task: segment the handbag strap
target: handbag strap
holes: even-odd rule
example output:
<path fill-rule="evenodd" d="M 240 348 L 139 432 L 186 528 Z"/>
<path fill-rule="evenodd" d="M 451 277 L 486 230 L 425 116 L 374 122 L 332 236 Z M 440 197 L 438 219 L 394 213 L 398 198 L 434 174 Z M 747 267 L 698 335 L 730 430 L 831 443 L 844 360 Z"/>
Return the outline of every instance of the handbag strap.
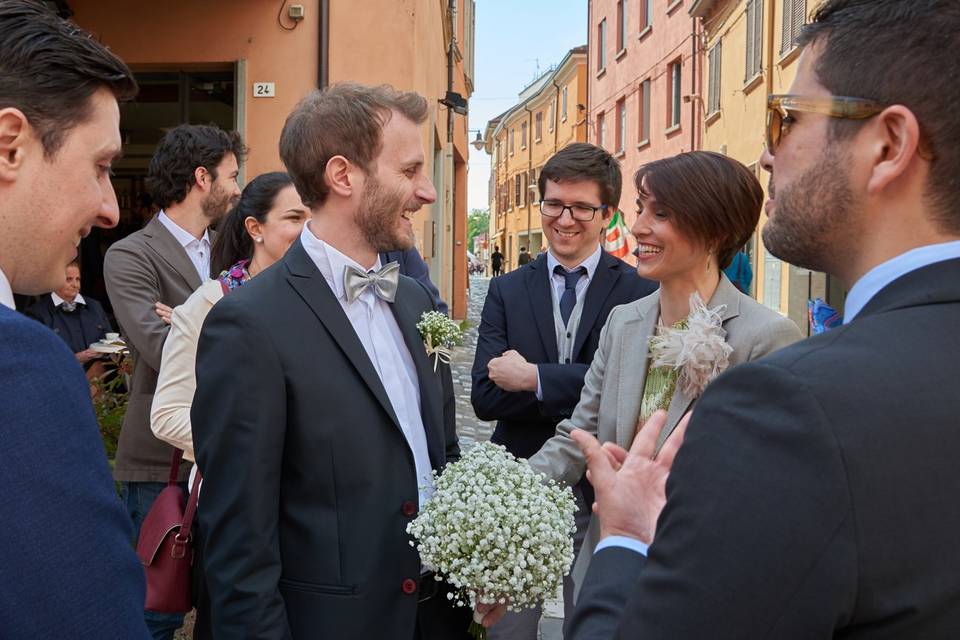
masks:
<path fill-rule="evenodd" d="M 191 489 L 184 513 L 183 520 L 179 531 L 175 537 L 178 542 L 185 542 L 189 540 L 193 521 L 195 515 L 198 499 L 199 490 L 202 480 L 202 475 L 197 468 L 193 485 Z"/>
<path fill-rule="evenodd" d="M 177 484 L 178 480 L 179 470 L 183 454 L 182 450 L 174 447 L 171 462 L 169 479 L 168 480 L 168 485 Z"/>

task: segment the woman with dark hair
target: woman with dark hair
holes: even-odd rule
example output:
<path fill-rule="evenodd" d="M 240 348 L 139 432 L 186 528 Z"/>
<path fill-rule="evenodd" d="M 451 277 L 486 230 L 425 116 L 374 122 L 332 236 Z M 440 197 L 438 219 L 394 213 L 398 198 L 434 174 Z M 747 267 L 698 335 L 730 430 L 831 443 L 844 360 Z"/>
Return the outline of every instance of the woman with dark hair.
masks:
<path fill-rule="evenodd" d="M 190 412 L 195 386 L 195 365 L 197 344 L 204 319 L 211 309 L 227 292 L 238 287 L 281 258 L 298 236 L 306 220 L 307 212 L 287 173 L 273 172 L 258 176 L 245 187 L 238 202 L 221 223 L 211 254 L 211 280 L 206 282 L 181 305 L 173 309 L 170 331 L 164 345 L 160 370 L 151 413 L 151 428 L 158 438 L 184 451 L 184 458 L 194 461 Z"/>
<path fill-rule="evenodd" d="M 560 423 L 555 434 L 530 461 L 531 465 L 555 479 L 574 485 L 585 473 L 585 459 L 569 434 L 574 429 L 582 429 L 596 435 L 601 442 L 612 442 L 628 450 L 636 433 L 656 411 L 666 411 L 666 423 L 659 434 L 658 449 L 692 407 L 708 383 L 730 366 L 760 357 L 802 338 L 798 326 L 739 291 L 721 271 L 756 230 L 764 195 L 755 175 L 737 161 L 717 153 L 695 151 L 642 165 L 635 177 L 638 211 L 631 231 L 637 241 L 638 275 L 660 282 L 660 288 L 651 295 L 613 309 L 605 325 L 578 404 L 570 418 Z M 599 537 L 599 525 L 593 518 L 574 571 L 575 578 L 582 577 Z"/>

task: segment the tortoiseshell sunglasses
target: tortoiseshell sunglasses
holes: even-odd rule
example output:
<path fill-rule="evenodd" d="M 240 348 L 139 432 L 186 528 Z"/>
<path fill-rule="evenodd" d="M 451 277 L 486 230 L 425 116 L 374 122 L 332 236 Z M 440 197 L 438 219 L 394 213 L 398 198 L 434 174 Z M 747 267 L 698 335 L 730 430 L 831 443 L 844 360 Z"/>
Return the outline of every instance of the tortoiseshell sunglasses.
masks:
<path fill-rule="evenodd" d="M 781 140 L 786 135 L 793 120 L 788 112 L 792 111 L 823 114 L 833 118 L 854 119 L 868 119 L 882 112 L 886 107 L 874 101 L 860 98 L 836 96 L 824 97 L 811 97 L 786 94 L 768 95 L 767 110 L 766 143 L 769 154 L 774 155 Z"/>

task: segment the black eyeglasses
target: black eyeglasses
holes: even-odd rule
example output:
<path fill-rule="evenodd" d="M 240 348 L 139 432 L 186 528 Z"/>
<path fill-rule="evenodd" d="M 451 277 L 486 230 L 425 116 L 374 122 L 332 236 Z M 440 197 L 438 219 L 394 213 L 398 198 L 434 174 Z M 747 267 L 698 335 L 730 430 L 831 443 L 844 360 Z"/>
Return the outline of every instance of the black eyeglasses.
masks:
<path fill-rule="evenodd" d="M 567 205 L 560 202 L 541 200 L 539 204 L 541 212 L 545 216 L 553 218 L 560 218 L 565 210 L 569 210 L 572 218 L 577 221 L 588 222 L 592 220 L 595 216 L 597 211 L 607 210 L 608 206 L 604 204 L 596 207 L 581 204 Z"/>

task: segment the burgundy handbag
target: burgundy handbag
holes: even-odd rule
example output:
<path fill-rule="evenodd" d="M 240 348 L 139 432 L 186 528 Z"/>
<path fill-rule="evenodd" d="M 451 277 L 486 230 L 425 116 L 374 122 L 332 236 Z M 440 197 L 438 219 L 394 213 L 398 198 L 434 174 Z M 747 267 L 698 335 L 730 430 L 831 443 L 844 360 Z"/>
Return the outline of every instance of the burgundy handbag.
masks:
<path fill-rule="evenodd" d="M 194 553 L 191 528 L 196 508 L 201 475 L 198 471 L 185 506 L 182 490 L 177 481 L 179 468 L 183 453 L 181 449 L 174 449 L 168 484 L 157 497 L 142 524 L 136 551 L 145 570 L 146 580 L 146 610 L 164 613 L 185 613 L 191 611 L 191 570 Z"/>

